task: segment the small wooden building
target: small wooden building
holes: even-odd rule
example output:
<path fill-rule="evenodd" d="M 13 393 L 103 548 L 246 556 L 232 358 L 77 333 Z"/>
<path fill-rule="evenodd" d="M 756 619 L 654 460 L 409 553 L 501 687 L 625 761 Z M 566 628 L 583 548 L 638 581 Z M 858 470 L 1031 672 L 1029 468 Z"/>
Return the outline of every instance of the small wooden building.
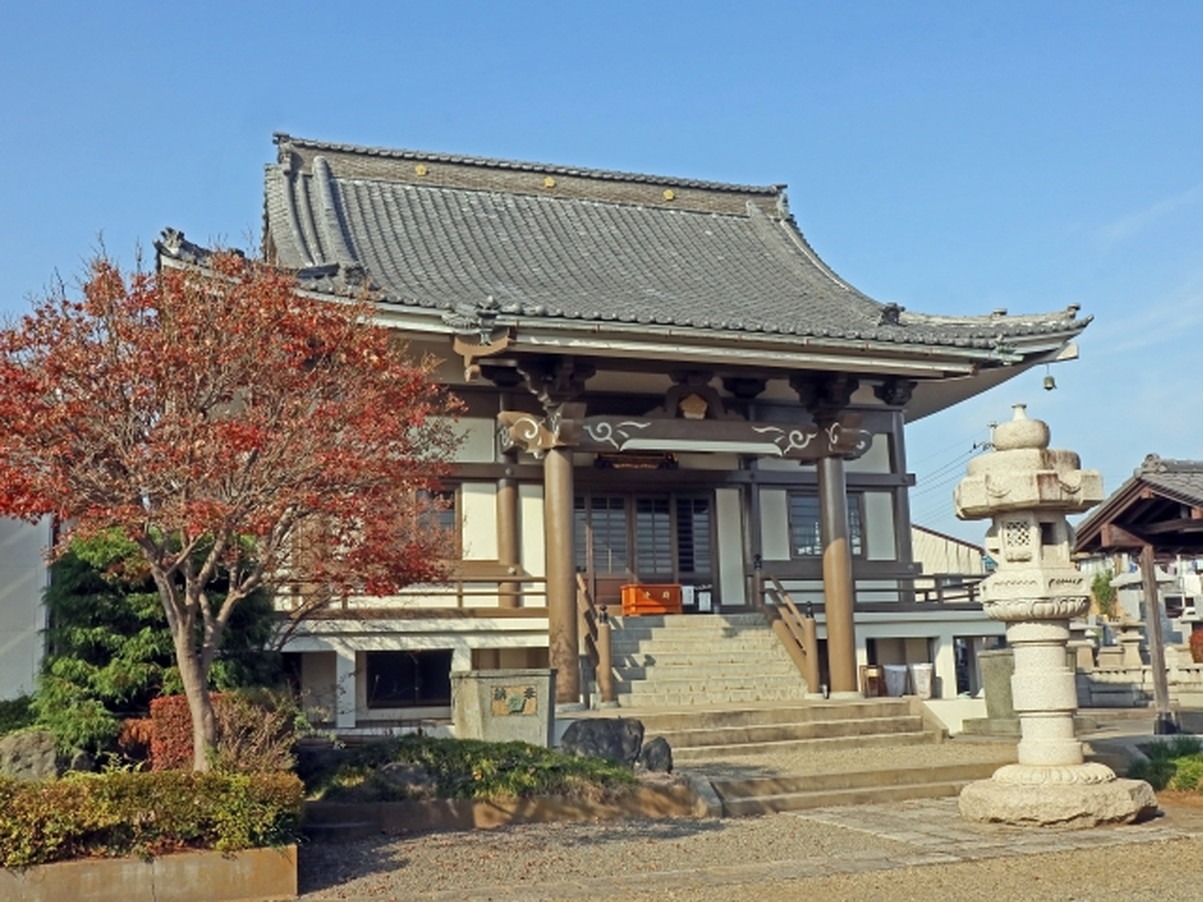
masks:
<path fill-rule="evenodd" d="M 440 698 L 377 699 L 371 687 L 401 652 L 418 681 L 444 680 L 447 669 L 547 664 L 558 669 L 557 699 L 578 701 L 578 573 L 596 602 L 619 606 L 624 585 L 679 586 L 684 611 L 755 609 L 770 575 L 816 607 L 834 691 L 855 691 L 867 636 L 903 636 L 910 621 L 921 638 L 952 633 L 949 617 L 980 618 L 980 612 L 938 612 L 916 600 L 903 425 L 1008 380 L 1031 366 L 1073 356 L 1072 340 L 1087 324 L 1074 307 L 1046 314 L 925 315 L 868 297 L 827 267 L 800 232 L 781 185 L 751 186 L 504 160 L 344 145 L 276 135 L 277 158 L 265 178 L 265 246 L 269 259 L 298 273 L 304 291 L 331 300 L 367 290 L 379 299 L 378 316 L 418 351 L 444 357 L 442 376 L 467 403 L 462 452 L 448 489 L 459 534 L 460 581 L 449 589 L 426 588 L 395 599 L 357 599 L 309 624 L 291 640 L 308 686 L 343 686 L 338 726 L 445 711 Z M 187 261 L 196 249 L 171 231 L 158 246 L 164 266 Z"/>

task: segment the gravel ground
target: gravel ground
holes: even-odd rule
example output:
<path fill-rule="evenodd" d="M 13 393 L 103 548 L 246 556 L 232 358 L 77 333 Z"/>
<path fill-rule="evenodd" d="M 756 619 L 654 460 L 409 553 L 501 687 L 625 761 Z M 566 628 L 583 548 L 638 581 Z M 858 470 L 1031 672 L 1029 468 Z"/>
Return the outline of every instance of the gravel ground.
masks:
<path fill-rule="evenodd" d="M 489 831 L 461 832 L 302 849 L 301 870 L 303 899 L 492 900 L 620 900 L 646 902 L 675 899 L 717 902 L 805 899 L 944 900 L 1015 900 L 1021 902 L 1056 900 L 1155 900 L 1171 902 L 1200 899 L 1203 876 L 1203 835 L 1136 838 L 1121 831 L 1165 831 L 1165 824 L 1093 830 L 1099 840 L 1077 850 L 1040 852 L 1029 830 L 1026 848 L 1002 843 L 960 851 L 958 861 L 923 844 L 893 839 L 792 814 L 779 814 L 759 818 L 525 825 Z M 1203 819 L 1196 814 L 1193 827 L 1203 832 Z"/>
<path fill-rule="evenodd" d="M 945 900 L 1156 900 L 1162 902 L 1203 899 L 1203 808 L 1183 807 L 1182 799 L 1163 800 L 1164 816 L 1143 825 L 1063 833 L 969 824 L 958 817 L 954 800 L 946 799 L 788 813 L 753 818 L 528 824 L 498 829 L 375 839 L 336 845 L 312 844 L 301 849 L 300 872 L 302 899 L 493 900 L 497 902 L 587 900 L 735 902 L 804 899 Z M 936 745 L 766 754 L 689 764 L 689 771 L 711 777 L 838 772 L 880 767 L 883 759 L 930 765 L 1013 760 L 1014 745 L 957 740 Z"/>

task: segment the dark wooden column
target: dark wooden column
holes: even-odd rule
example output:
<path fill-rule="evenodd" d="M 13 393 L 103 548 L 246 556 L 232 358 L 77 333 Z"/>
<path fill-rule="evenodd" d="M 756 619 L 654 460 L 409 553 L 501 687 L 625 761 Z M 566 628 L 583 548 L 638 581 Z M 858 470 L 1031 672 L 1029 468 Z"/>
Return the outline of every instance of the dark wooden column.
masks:
<path fill-rule="evenodd" d="M 1155 733 L 1173 732 L 1168 689 L 1162 629 L 1162 606 L 1156 580 L 1154 550 L 1153 544 L 1144 544 L 1140 553 L 1140 565 L 1145 603 L 1145 609 L 1151 673 L 1154 689 L 1154 700 L 1157 713 Z"/>
<path fill-rule="evenodd" d="M 498 480 L 496 503 L 496 525 L 498 560 L 504 567 L 517 567 L 519 560 L 518 514 L 518 492 L 517 481 L 511 477 L 504 477 Z M 502 607 L 518 607 L 520 603 L 519 583 L 502 583 L 499 602 Z"/>
<path fill-rule="evenodd" d="M 573 469 L 571 449 L 555 448 L 548 451 L 544 458 L 544 518 L 550 666 L 556 669 L 556 703 L 561 704 L 576 704 L 580 702 L 579 645 L 573 541 Z"/>
<path fill-rule="evenodd" d="M 544 519 L 546 587 L 549 624 L 549 665 L 556 670 L 556 703 L 560 705 L 579 705 L 581 701 L 580 660 L 573 533 L 574 482 L 572 449 L 579 443 L 580 422 L 585 415 L 585 404 L 572 401 L 584 392 L 585 383 L 596 371 L 590 363 L 564 358 L 519 361 L 517 370 L 542 406 L 546 416 L 538 420 L 522 414 L 500 413 L 499 422 L 503 427 L 503 446 L 510 441 L 544 460 Z"/>
<path fill-rule="evenodd" d="M 842 458 L 827 456 L 818 460 L 819 496 L 821 514 L 822 564 L 830 689 L 831 693 L 858 693 L 854 620 L 854 587 L 844 464 Z"/>
<path fill-rule="evenodd" d="M 817 460 L 819 490 L 821 539 L 823 547 L 822 563 L 829 680 L 831 694 L 859 695 L 856 660 L 856 640 L 854 622 L 854 604 L 855 594 L 848 520 L 847 491 L 843 455 L 831 451 Z M 835 426 L 859 385 L 858 379 L 847 374 L 799 374 L 791 378 L 791 385 L 812 415 L 818 428 L 828 429 Z"/>

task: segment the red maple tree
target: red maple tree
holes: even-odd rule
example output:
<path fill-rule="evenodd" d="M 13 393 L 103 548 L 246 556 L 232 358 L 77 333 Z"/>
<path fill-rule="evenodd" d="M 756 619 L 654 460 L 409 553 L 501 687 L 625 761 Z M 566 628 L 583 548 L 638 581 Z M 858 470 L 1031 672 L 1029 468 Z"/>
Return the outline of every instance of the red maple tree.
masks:
<path fill-rule="evenodd" d="M 31 520 L 50 515 L 61 525 L 54 555 L 71 539 L 116 529 L 138 545 L 162 599 L 192 716 L 195 769 L 205 770 L 215 728 L 207 680 L 224 628 L 238 603 L 259 587 L 291 593 L 294 619 L 348 593 L 388 594 L 411 582 L 439 580 L 446 539 L 424 514 L 456 443 L 452 420 L 459 403 L 433 381 L 434 360 L 410 361 L 387 330 L 371 323 L 371 303 L 318 301 L 304 296 L 291 276 L 231 252 L 209 257 L 205 266 L 126 274 L 104 257 L 94 261 L 78 301 L 60 294 L 42 301 L 18 323 L 0 332 L 0 514 Z"/>

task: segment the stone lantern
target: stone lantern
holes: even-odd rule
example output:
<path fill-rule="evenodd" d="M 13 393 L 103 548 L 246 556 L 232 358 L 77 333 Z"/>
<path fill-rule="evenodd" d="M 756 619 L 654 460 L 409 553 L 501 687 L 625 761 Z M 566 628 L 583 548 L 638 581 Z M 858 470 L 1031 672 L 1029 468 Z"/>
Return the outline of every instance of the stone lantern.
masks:
<path fill-rule="evenodd" d="M 1050 432 L 1045 422 L 1027 418 L 1024 405 L 1015 405 L 1013 419 L 994 428 L 993 451 L 972 460 L 954 498 L 960 519 L 992 518 L 985 549 L 997 563 L 997 570 L 982 583 L 981 598 L 986 616 L 1006 623 L 1006 639 L 1014 654 L 1013 698 L 1021 729 L 1017 764 L 1002 766 L 991 779 L 974 782 L 962 791 L 959 802 L 962 816 L 975 821 L 1070 827 L 1130 822 L 1157 810 L 1152 787 L 1141 781 L 1119 779 L 1106 765 L 1085 762 L 1081 742 L 1075 737 L 1076 686 L 1067 653 L 1070 620 L 1086 612 L 1089 602 L 1088 583 L 1069 557 L 1074 535 L 1065 515 L 1084 511 L 1104 499 L 1100 473 L 1081 469 L 1077 453 L 1049 448 Z"/>

